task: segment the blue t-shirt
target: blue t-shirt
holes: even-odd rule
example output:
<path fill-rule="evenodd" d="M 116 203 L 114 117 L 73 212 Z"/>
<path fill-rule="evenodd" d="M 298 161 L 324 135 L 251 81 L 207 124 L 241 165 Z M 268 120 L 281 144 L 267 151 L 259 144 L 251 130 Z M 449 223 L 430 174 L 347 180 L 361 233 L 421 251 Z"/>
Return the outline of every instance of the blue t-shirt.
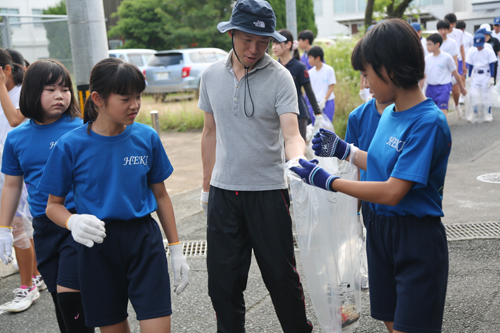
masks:
<path fill-rule="evenodd" d="M 172 167 L 157 133 L 149 126 L 137 123 L 128 126 L 123 133 L 115 136 L 101 136 L 92 131 L 88 133 L 86 124 L 60 138 L 50 157 L 39 184 L 39 188 L 53 195 L 61 197 L 67 196 L 73 186 L 75 205 L 78 214 L 91 214 L 106 222 L 113 220 L 128 220 L 145 216 L 158 209 L 157 204 L 151 189 L 148 185 L 162 182 L 170 176 L 173 171 Z"/>
<path fill-rule="evenodd" d="M 311 69 L 313 66 L 312 67 L 309 63 L 307 52 L 308 51 L 304 51 L 304 52 L 300 59 L 302 63 L 306 66 L 307 70 Z"/>
<path fill-rule="evenodd" d="M 299 108 L 299 119 L 303 118 L 307 118 L 308 114 L 308 110 L 302 92 L 302 86 L 310 81 L 309 77 L 309 73 L 305 65 L 294 57 L 284 66 L 290 71 L 293 78 L 297 92 Z"/>
<path fill-rule="evenodd" d="M 376 108 L 375 99 L 371 99 L 371 100 L 361 105 L 349 114 L 345 138 L 345 142 L 351 143 L 355 146 L 364 151 L 368 151 L 371 142 L 378 126 L 381 116 L 381 115 Z M 360 169 L 360 180 L 362 181 L 366 180 L 366 172 Z"/>
<path fill-rule="evenodd" d="M 370 203 L 370 207 L 378 214 L 386 216 L 405 216 L 412 215 L 420 218 L 426 216 L 444 216 L 442 209 L 443 188 L 451 145 L 451 135 L 446 117 L 430 98 L 410 109 L 400 112 L 394 112 L 394 105 L 387 107 L 384 111 L 375 134 L 368 150 L 367 165 L 367 181 L 386 181 L 391 177 L 416 182 L 399 204 L 395 206 L 382 205 Z"/>
<path fill-rule="evenodd" d="M 13 176 L 24 176 L 24 180 L 28 188 L 28 202 L 30 207 L 30 211 L 33 217 L 38 217 L 45 215 L 45 211 L 49 194 L 38 189 L 38 184 L 41 177 L 50 154 L 60 137 L 83 124 L 83 120 L 79 118 L 72 119 L 63 115 L 60 119 L 53 123 L 45 125 L 38 125 L 32 120 L 25 122 L 12 130 L 8 135 L 4 147 L 1 171 L 2 173 Z M 67 209 L 73 209 L 75 206 L 73 200 L 73 195 L 71 191 L 66 198 L 65 205 Z"/>

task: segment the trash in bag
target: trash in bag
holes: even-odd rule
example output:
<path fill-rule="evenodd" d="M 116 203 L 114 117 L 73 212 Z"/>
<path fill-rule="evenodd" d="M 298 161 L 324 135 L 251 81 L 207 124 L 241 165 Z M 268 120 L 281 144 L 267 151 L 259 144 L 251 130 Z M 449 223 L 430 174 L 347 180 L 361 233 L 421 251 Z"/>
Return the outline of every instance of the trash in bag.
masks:
<path fill-rule="evenodd" d="M 352 332 L 356 326 L 360 317 L 361 303 L 360 244 L 360 238 L 358 234 L 357 199 L 338 192 L 331 192 L 306 184 L 292 171 L 288 170 L 288 175 L 290 179 L 290 187 L 293 199 L 293 211 L 301 260 L 305 273 L 305 279 L 317 317 L 322 327 L 325 332 Z M 319 166 L 343 179 L 357 180 L 358 169 L 348 161 L 340 162 L 334 158 L 318 158 Z"/>
<path fill-rule="evenodd" d="M 13 244 L 14 246 L 22 249 L 26 249 L 30 247 L 31 243 L 30 239 L 33 238 L 32 216 L 29 209 L 27 188 L 23 181 L 23 186 L 20 201 L 13 220 L 12 225 Z M 5 174 L 0 173 L 0 192 L 3 188 L 5 178 Z M 3 146 L 4 145 L 0 144 L 0 166 L 2 162 L 3 150 Z"/>

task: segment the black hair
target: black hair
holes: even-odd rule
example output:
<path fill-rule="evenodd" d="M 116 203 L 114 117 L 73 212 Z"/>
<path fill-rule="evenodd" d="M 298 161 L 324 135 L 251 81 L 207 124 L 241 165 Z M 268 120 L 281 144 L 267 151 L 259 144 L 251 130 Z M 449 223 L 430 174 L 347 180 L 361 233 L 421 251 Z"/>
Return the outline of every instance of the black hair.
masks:
<path fill-rule="evenodd" d="M 3 71 L 7 65 L 10 66 L 13 79 L 15 85 L 17 85 L 22 84 L 24 75 L 25 74 L 24 65 L 25 64 L 21 65 L 14 62 L 11 55 L 6 50 L 2 49 L 0 49 L 0 65 Z"/>
<path fill-rule="evenodd" d="M 442 42 L 443 44 L 443 39 L 441 35 L 437 33 L 435 33 L 430 35 L 425 39 L 428 41 L 430 41 L 435 44 L 439 43 L 441 48 Z"/>
<path fill-rule="evenodd" d="M 379 78 L 386 82 L 381 72 L 382 67 L 384 67 L 389 78 L 396 87 L 407 89 L 417 84 L 424 76 L 424 72 L 425 66 L 423 49 L 419 38 L 415 30 L 411 27 L 409 23 L 399 18 L 392 18 L 379 23 L 370 30 L 371 31 L 359 40 L 354 49 L 351 58 L 351 63 L 354 69 L 358 71 L 364 71 L 366 64 L 370 64 Z"/>
<path fill-rule="evenodd" d="M 320 57 L 320 59 L 323 63 L 324 59 L 324 52 L 322 48 L 318 46 L 315 46 L 311 48 L 307 53 L 308 56 L 311 56 L 315 58 Z"/>
<path fill-rule="evenodd" d="M 314 34 L 312 31 L 308 30 L 302 30 L 298 35 L 298 40 L 301 39 L 305 41 L 306 40 L 308 40 L 311 46 L 314 40 Z"/>
<path fill-rule="evenodd" d="M 121 59 L 117 58 L 105 58 L 97 63 L 91 70 L 89 86 L 90 94 L 97 92 L 101 98 L 106 102 L 107 98 L 112 94 L 125 95 L 130 95 L 136 93 L 142 93 L 146 87 L 144 77 L 140 70 L 135 65 L 128 63 Z M 93 121 L 97 119 L 98 115 L 97 107 L 93 101 L 90 95 L 86 100 L 84 111 L 84 123 L 89 123 L 88 128 L 89 134 Z"/>
<path fill-rule="evenodd" d="M 41 96 L 43 91 L 46 86 L 55 84 L 61 80 L 62 85 L 68 88 L 71 94 L 70 104 L 65 112 L 66 115 L 72 119 L 76 117 L 81 118 L 80 108 L 76 100 L 70 73 L 59 61 L 50 59 L 48 60 L 39 60 L 30 65 L 26 72 L 20 95 L 20 112 L 27 118 L 31 118 L 37 123 L 43 124 L 43 109 L 41 103 Z"/>
<path fill-rule="evenodd" d="M 294 41 L 292 33 L 288 30 L 286 29 L 282 29 L 277 32 L 279 33 L 286 38 L 286 41 L 282 42 L 286 45 L 286 43 L 291 42 L 291 44 L 289 50 L 292 54 L 297 60 L 300 60 L 300 55 L 298 49 L 293 50 L 293 47 Z M 273 40 L 274 43 L 280 43 L 276 40 Z"/>
<path fill-rule="evenodd" d="M 448 21 L 448 22 L 452 24 L 457 22 L 457 18 L 455 14 L 454 13 L 450 13 L 446 15 L 445 15 L 444 19 Z"/>
<path fill-rule="evenodd" d="M 439 20 L 436 25 L 437 29 L 438 30 L 442 29 L 446 29 L 448 30 L 450 29 L 450 25 L 449 21 L 445 20 Z"/>
<path fill-rule="evenodd" d="M 466 24 L 465 21 L 457 21 L 456 26 L 457 29 L 464 29 L 466 28 Z"/>
<path fill-rule="evenodd" d="M 27 62 L 24 58 L 20 52 L 14 49 L 6 48 L 5 50 L 11 55 L 13 62 L 22 66 L 27 67 L 28 67 Z"/>

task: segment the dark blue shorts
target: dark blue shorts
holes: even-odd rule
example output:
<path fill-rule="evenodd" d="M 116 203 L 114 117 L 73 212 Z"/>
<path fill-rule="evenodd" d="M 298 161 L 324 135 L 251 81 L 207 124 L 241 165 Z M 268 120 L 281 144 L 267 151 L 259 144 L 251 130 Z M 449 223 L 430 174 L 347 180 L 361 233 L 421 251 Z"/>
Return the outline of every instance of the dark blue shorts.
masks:
<path fill-rule="evenodd" d="M 458 66 L 457 71 L 458 69 L 458 73 L 460 76 L 464 75 L 463 70 L 463 62 L 462 60 L 458 60 Z"/>
<path fill-rule="evenodd" d="M 368 205 L 363 205 L 363 213 L 369 217 L 365 219 L 367 234 L 366 246 L 367 250 L 370 291 L 371 316 L 376 319 L 385 321 L 394 322 L 394 329 L 404 332 L 420 333 L 427 332 L 441 332 L 445 301 L 448 276 L 448 250 L 445 229 L 439 217 L 430 217 L 418 218 L 414 216 L 387 217 L 379 215 L 373 212 Z"/>
<path fill-rule="evenodd" d="M 33 218 L 34 238 L 35 250 L 37 262 L 37 267 L 41 274 L 48 288 L 49 292 L 53 293 L 57 291 L 57 285 L 76 290 L 80 290 L 80 286 L 78 272 L 78 245 L 74 240 L 70 231 L 55 224 L 45 215 Z"/>
<path fill-rule="evenodd" d="M 448 110 L 448 105 L 450 97 L 450 93 L 452 89 L 451 83 L 443 85 L 428 85 L 426 91 L 426 97 L 430 98 L 435 102 L 439 109 L 443 110 Z"/>
<path fill-rule="evenodd" d="M 79 245 L 79 267 L 82 299 L 86 316 L 86 326 L 91 327 L 98 327 L 110 325 L 122 322 L 128 317 L 127 308 L 129 298 L 140 321 L 171 315 L 171 303 L 170 286 L 166 255 L 160 230 L 156 221 L 150 216 L 141 218 L 125 221 L 115 220 L 106 223 L 106 237 L 102 243 L 89 248 L 83 245 Z"/>

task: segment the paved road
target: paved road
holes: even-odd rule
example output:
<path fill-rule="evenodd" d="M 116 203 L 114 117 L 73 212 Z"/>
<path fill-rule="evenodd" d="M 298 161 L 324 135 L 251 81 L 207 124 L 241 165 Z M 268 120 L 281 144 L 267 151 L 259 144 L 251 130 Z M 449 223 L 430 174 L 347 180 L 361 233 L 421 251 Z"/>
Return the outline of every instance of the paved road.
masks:
<path fill-rule="evenodd" d="M 444 208 L 446 216 L 443 220 L 444 224 L 493 221 L 499 221 L 500 184 L 488 184 L 477 181 L 476 176 L 486 173 L 500 172 L 500 110 L 494 110 L 494 123 L 472 124 L 456 120 L 454 114 L 450 114 L 450 125 L 453 137 L 453 145 L 445 187 Z M 500 239 L 449 241 L 450 259 L 450 274 L 443 329 L 444 333 L 467 332 L 497 332 L 500 325 L 500 249 Z M 181 296 L 173 296 L 172 332 L 216 332 L 215 317 L 207 294 L 205 258 L 201 257 L 188 258 L 192 271 L 191 283 Z M 252 263 L 246 295 L 248 332 L 281 332 L 269 295 L 262 281 L 257 265 Z M 50 296 L 45 290 L 40 298 L 28 311 L 18 314 L 0 314 L 0 332 L 57 332 Z M 174 192 L 173 201 L 178 223 L 179 234 L 183 240 L 204 240 L 206 220 L 198 205 L 200 187 L 182 192 L 177 185 L 166 185 Z M 199 147 L 199 133 L 161 135 L 178 174 L 182 175 L 183 180 L 172 179 L 170 184 L 186 182 L 189 171 L 183 171 L 182 160 L 188 154 L 183 155 L 182 141 Z M 362 318 L 357 332 L 373 333 L 386 331 L 383 324 L 369 318 L 369 295 L 367 291 L 363 295 Z M 0 280 L 0 305 L 10 300 L 12 290 L 17 287 L 19 276 L 15 274 Z M 307 291 L 307 283 L 304 283 L 308 316 L 316 326 L 314 332 L 322 332 L 316 319 Z M 138 323 L 130 307 L 130 321 L 133 332 L 139 332 Z M 176 144 L 170 154 L 168 145 L 172 142 Z M 303 271 L 298 259 L 298 271 Z M 187 147 L 189 151 L 199 148 Z M 200 162 L 196 160 L 193 165 Z"/>

